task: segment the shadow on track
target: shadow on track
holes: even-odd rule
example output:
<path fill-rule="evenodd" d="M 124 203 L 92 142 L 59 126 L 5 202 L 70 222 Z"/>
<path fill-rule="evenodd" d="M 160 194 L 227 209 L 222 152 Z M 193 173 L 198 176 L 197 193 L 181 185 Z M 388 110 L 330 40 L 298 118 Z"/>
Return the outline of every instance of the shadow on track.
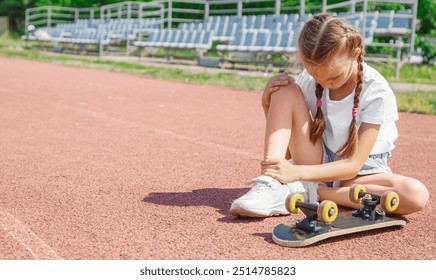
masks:
<path fill-rule="evenodd" d="M 143 199 L 144 202 L 161 205 L 182 207 L 193 206 L 207 206 L 216 208 L 219 213 L 224 216 L 216 221 L 226 223 L 243 223 L 260 222 L 264 219 L 255 218 L 257 219 L 249 218 L 235 217 L 229 213 L 230 206 L 232 201 L 247 192 L 250 189 L 244 188 L 204 188 L 190 191 L 191 192 L 159 192 L 149 193 L 149 195 Z"/>

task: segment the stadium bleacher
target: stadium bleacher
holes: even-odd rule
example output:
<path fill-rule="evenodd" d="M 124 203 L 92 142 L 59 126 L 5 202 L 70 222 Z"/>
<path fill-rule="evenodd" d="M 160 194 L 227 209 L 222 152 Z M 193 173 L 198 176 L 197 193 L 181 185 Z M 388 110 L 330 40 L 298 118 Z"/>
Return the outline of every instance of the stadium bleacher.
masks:
<path fill-rule="evenodd" d="M 218 42 L 217 49 L 221 51 L 237 51 L 276 52 L 282 52 L 297 51 L 294 44 L 305 21 L 311 18 L 311 13 L 300 17 L 296 14 L 277 16 L 271 15 L 231 16 L 217 16 L 206 18 L 203 22 L 189 23 L 183 23 L 178 26 L 178 29 L 186 31 L 195 31 L 204 30 L 212 35 L 212 40 Z M 364 36 L 365 44 L 370 45 L 375 35 L 406 34 L 411 31 L 411 11 L 400 11 L 396 13 L 392 11 L 382 11 L 381 13 L 375 12 L 369 13 L 366 20 L 366 28 Z M 359 28 L 362 26 L 363 14 L 359 13 L 353 14 L 343 13 L 338 15 L 351 24 Z M 141 46 L 141 43 L 135 42 L 136 46 Z M 156 37 L 150 37 L 151 43 Z M 292 36 L 284 35 L 287 33 L 294 35 Z M 266 42 L 262 47 L 261 42 Z M 281 38 L 282 34 L 287 38 Z M 156 32 L 166 32 L 163 30 Z"/>
<path fill-rule="evenodd" d="M 224 51 L 271 53 L 296 52 L 296 37 L 299 33 L 304 22 L 298 22 L 298 15 L 282 15 L 278 16 L 270 15 L 252 15 L 243 17 L 233 16 L 220 16 L 208 17 L 203 22 L 181 23 L 176 30 L 165 30 L 167 29 L 156 30 L 150 33 L 146 41 L 135 41 L 134 45 L 138 47 L 163 47 L 179 49 L 211 49 L 213 41 L 218 42 L 217 50 Z M 304 18 L 309 18 L 312 16 L 308 15 Z M 197 37 L 202 35 L 203 39 Z"/>
<path fill-rule="evenodd" d="M 109 45 L 113 42 L 126 42 L 126 47 L 132 46 L 140 49 L 154 48 L 195 50 L 201 54 L 215 49 L 220 53 L 241 53 L 266 54 L 270 55 L 296 52 L 298 36 L 305 22 L 314 15 L 309 14 L 278 14 L 238 15 L 219 15 L 207 16 L 201 21 L 181 22 L 174 28 L 163 28 L 161 18 L 155 17 L 136 19 L 125 18 L 91 19 L 78 19 L 71 23 L 59 23 L 52 27 L 39 28 L 26 35 L 24 39 L 46 41 L 56 43 L 64 43 L 84 45 L 94 44 L 102 46 Z M 371 45 L 376 36 L 396 36 L 400 38 L 412 32 L 412 23 L 413 15 L 411 10 L 396 11 L 389 10 L 366 12 L 366 19 L 364 12 L 343 12 L 336 15 L 360 29 L 363 35 L 365 45 Z"/>
<path fill-rule="evenodd" d="M 104 20 L 96 19 L 79 19 L 72 23 L 60 23 L 53 27 L 43 28 L 36 29 L 32 34 L 25 36 L 25 39 L 30 40 L 40 40 L 61 43 L 92 44 L 109 44 L 111 40 L 115 39 L 122 40 L 136 40 L 138 33 L 159 29 L 160 25 L 158 19 L 154 18 L 144 20 L 132 19 L 108 19 Z"/>

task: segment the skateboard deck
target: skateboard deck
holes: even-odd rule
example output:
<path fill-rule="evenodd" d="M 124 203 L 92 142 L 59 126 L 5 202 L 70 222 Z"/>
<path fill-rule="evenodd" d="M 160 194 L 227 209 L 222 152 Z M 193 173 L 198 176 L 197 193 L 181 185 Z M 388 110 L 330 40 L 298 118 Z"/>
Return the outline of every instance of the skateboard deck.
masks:
<path fill-rule="evenodd" d="M 405 226 L 406 222 L 404 220 L 387 217 L 385 211 L 392 213 L 398 208 L 399 202 L 399 198 L 398 194 L 392 191 L 386 191 L 381 196 L 373 194 L 367 192 L 364 186 L 356 184 L 351 187 L 349 191 L 349 197 L 351 201 L 363 205 L 360 209 L 349 212 L 338 213 L 338 207 L 333 201 L 325 200 L 320 203 L 308 203 L 304 202 L 304 198 L 300 193 L 295 193 L 288 196 L 285 203 L 286 209 L 291 213 L 298 213 L 302 211 L 307 217 L 301 220 L 296 220 L 281 224 L 275 227 L 272 233 L 273 241 L 280 245 L 288 247 L 300 247 L 312 244 L 328 238 L 349 234 L 377 229 L 396 226 Z"/>
<path fill-rule="evenodd" d="M 406 221 L 387 217 L 373 221 L 361 219 L 360 217 L 355 217 L 350 213 L 345 214 L 340 213 L 335 220 L 329 226 L 324 228 L 317 232 L 309 231 L 302 229 L 296 227 L 297 221 L 292 221 L 286 222 L 275 227 L 272 233 L 273 241 L 279 245 L 287 247 L 300 247 L 307 246 L 325 239 L 360 232 L 383 228 L 397 226 L 406 226 Z"/>

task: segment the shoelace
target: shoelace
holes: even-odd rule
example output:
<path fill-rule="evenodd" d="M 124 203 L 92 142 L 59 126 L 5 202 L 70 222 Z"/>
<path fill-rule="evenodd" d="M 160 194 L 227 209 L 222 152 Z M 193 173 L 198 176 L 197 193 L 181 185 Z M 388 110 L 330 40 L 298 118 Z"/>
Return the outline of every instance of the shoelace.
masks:
<path fill-rule="evenodd" d="M 308 191 L 308 190 L 309 189 L 304 186 L 299 186 L 292 185 L 288 186 L 291 192 L 294 193 L 304 193 Z"/>
<path fill-rule="evenodd" d="M 268 184 L 269 183 L 259 182 L 257 184 L 256 182 L 252 189 L 253 192 L 260 193 L 265 191 L 268 190 L 272 189 L 273 190 L 277 188 L 276 186 Z"/>

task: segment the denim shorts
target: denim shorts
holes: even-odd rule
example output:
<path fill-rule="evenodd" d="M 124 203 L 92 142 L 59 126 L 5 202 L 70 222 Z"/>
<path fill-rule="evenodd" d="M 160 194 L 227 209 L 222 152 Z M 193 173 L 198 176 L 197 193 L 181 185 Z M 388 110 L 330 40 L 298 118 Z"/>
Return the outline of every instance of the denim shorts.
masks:
<path fill-rule="evenodd" d="M 385 173 L 392 174 L 392 172 L 387 163 L 387 159 L 391 156 L 391 152 L 385 152 L 385 153 L 369 155 L 367 159 L 361 169 L 356 175 L 365 175 L 381 173 Z M 338 156 L 324 145 L 324 155 L 323 162 L 325 163 L 337 161 L 341 158 Z M 329 187 L 336 187 L 340 185 L 340 181 L 333 182 L 324 182 Z"/>

